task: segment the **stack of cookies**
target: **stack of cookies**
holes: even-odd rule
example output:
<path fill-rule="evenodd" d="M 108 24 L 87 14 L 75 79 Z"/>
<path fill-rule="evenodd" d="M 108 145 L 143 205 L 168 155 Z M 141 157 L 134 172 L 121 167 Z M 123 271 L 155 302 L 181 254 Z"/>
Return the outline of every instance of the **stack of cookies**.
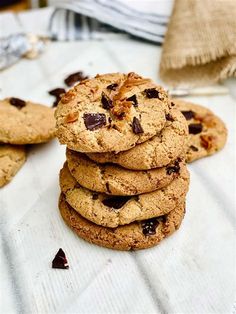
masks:
<path fill-rule="evenodd" d="M 56 110 L 57 130 L 57 136 L 60 142 L 67 145 L 66 161 L 60 173 L 60 181 L 61 193 L 59 201 L 59 209 L 64 220 L 79 236 L 88 241 L 105 247 L 122 250 L 139 249 L 147 248 L 155 245 L 178 229 L 184 216 L 185 210 L 185 199 L 189 184 L 189 173 L 186 167 L 185 159 L 188 130 L 186 119 L 171 101 L 163 88 L 155 84 L 149 79 L 145 79 L 134 73 L 124 74 L 114 74 L 98 75 L 93 79 L 84 80 L 66 93 L 62 98 Z"/>

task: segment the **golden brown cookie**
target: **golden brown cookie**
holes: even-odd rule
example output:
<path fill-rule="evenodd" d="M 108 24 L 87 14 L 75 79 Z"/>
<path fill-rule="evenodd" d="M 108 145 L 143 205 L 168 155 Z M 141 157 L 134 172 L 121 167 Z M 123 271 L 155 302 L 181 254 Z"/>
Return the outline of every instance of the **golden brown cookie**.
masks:
<path fill-rule="evenodd" d="M 12 179 L 25 162 L 26 158 L 25 147 L 23 146 L 17 146 L 5 144 L 0 144 L 0 187 L 4 186 L 6 184 L 10 181 L 12 180 Z"/>
<path fill-rule="evenodd" d="M 188 145 L 186 156 L 187 162 L 191 162 L 198 159 L 211 155 L 215 153 L 223 148 L 226 142 L 227 138 L 227 130 L 225 125 L 223 121 L 210 110 L 204 107 L 203 106 L 177 99 L 172 100 L 176 107 L 180 110 L 187 120 L 189 132 Z"/>
<path fill-rule="evenodd" d="M 14 144 L 19 144 L 21 145 L 26 144 L 41 143 L 46 142 L 52 139 L 55 135 L 55 125 L 54 110 L 45 106 L 16 98 L 8 98 L 10 99 L 0 100 L 0 142 Z"/>
<path fill-rule="evenodd" d="M 60 187 L 65 196 L 68 203 L 85 218 L 99 225 L 107 226 L 113 228 L 119 225 L 129 224 L 133 221 L 147 219 L 165 214 L 174 209 L 185 198 L 189 185 L 189 172 L 184 164 L 180 169 L 179 176 L 174 179 L 167 187 L 150 193 L 142 194 L 138 196 L 109 196 L 105 194 L 93 192 L 79 185 L 71 174 L 66 163 L 65 164 L 60 173 Z"/>
<path fill-rule="evenodd" d="M 169 109 L 170 102 L 167 94 L 162 87 L 158 86 L 149 79 L 145 79 L 134 73 L 125 74 L 117 73 L 112 74 L 98 75 L 92 79 L 84 80 L 67 92 L 62 98 L 58 106 L 55 114 L 57 122 L 57 135 L 61 144 L 66 144 L 68 148 L 76 151 L 85 152 L 108 152 L 113 151 L 117 152 L 127 150 L 139 143 L 142 143 L 155 135 L 164 127 Z"/>
<path fill-rule="evenodd" d="M 67 149 L 67 154 L 66 152 L 68 166 L 71 173 L 79 184 L 91 190 L 112 195 L 136 195 L 154 191 L 163 188 L 172 182 L 171 181 L 179 175 L 179 171 L 182 166 L 185 165 L 185 155 L 165 167 L 142 171 L 136 170 L 129 170 L 114 164 L 100 164 L 96 163 L 90 159 L 84 154 Z"/>
<path fill-rule="evenodd" d="M 61 194 L 59 201 L 59 206 L 60 212 L 64 220 L 71 229 L 79 236 L 85 240 L 96 245 L 118 250 L 135 250 L 149 248 L 154 246 L 178 229 L 181 223 L 185 213 L 185 205 L 184 201 L 180 204 L 176 208 L 166 215 L 159 217 L 132 223 L 128 225 L 111 228 L 99 226 L 85 219 L 67 203 L 63 194 Z"/>
<path fill-rule="evenodd" d="M 188 130 L 186 121 L 178 109 L 171 109 L 168 115 L 166 115 L 167 120 L 164 128 L 157 135 L 143 143 L 136 146 L 129 150 L 115 154 L 111 152 L 105 153 L 88 153 L 89 158 L 99 163 L 105 163 L 109 162 L 117 164 L 128 169 L 139 170 L 146 170 L 165 166 L 177 159 L 183 151 L 186 145 L 187 140 Z"/>

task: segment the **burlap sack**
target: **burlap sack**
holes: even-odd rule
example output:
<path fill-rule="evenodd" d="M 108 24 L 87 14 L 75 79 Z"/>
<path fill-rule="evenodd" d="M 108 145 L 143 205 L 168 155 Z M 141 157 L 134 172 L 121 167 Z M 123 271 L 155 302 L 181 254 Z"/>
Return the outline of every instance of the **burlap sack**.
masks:
<path fill-rule="evenodd" d="M 236 75 L 236 0 L 176 0 L 174 6 L 164 44 L 163 49 L 160 67 L 160 75 L 163 81 L 172 86 L 199 86 L 217 82 Z"/>

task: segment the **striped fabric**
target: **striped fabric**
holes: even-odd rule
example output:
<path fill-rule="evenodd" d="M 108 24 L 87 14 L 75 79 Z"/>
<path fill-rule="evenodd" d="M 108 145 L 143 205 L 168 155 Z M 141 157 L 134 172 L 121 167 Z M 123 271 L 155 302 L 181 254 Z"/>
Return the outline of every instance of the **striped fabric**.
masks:
<path fill-rule="evenodd" d="M 122 36 L 134 36 L 158 43 L 162 43 L 171 11 L 173 0 L 118 0 L 65 0 L 60 1 L 52 0 L 55 10 L 51 17 L 50 21 L 49 30 L 52 37 L 56 40 L 73 40 L 102 39 L 109 36 L 113 37 Z"/>

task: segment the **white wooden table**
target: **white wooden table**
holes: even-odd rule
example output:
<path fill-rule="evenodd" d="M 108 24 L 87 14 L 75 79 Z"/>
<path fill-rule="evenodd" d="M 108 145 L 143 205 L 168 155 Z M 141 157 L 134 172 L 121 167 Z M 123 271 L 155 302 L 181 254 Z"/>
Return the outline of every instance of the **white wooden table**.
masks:
<path fill-rule="evenodd" d="M 78 238 L 63 222 L 58 211 L 57 204 L 59 193 L 58 174 L 65 158 L 65 147 L 60 146 L 56 139 L 50 143 L 30 148 L 27 162 L 11 183 L 0 190 L 0 313 L 146 313 L 236 313 L 235 293 L 236 288 L 235 213 L 235 101 L 229 95 L 228 96 L 189 98 L 212 109 L 225 121 L 229 131 L 229 137 L 225 149 L 217 154 L 189 165 L 191 176 L 191 184 L 187 199 L 187 212 L 182 226 L 178 232 L 155 248 L 136 252 L 118 252 L 92 245 Z M 66 75 L 81 69 L 90 75 L 116 71 L 135 71 L 158 82 L 157 71 L 161 49 L 153 45 L 130 40 L 57 43 L 50 44 L 46 53 L 34 61 L 23 60 L 0 74 L 0 97 L 15 96 L 44 103 L 50 106 L 53 100 L 46 92 L 52 88 L 62 86 Z M 51 262 L 55 254 L 61 246 L 66 253 L 70 266 L 69 270 L 59 270 L 51 269 Z M 235 81 L 230 81 L 231 91 L 236 87 Z"/>

